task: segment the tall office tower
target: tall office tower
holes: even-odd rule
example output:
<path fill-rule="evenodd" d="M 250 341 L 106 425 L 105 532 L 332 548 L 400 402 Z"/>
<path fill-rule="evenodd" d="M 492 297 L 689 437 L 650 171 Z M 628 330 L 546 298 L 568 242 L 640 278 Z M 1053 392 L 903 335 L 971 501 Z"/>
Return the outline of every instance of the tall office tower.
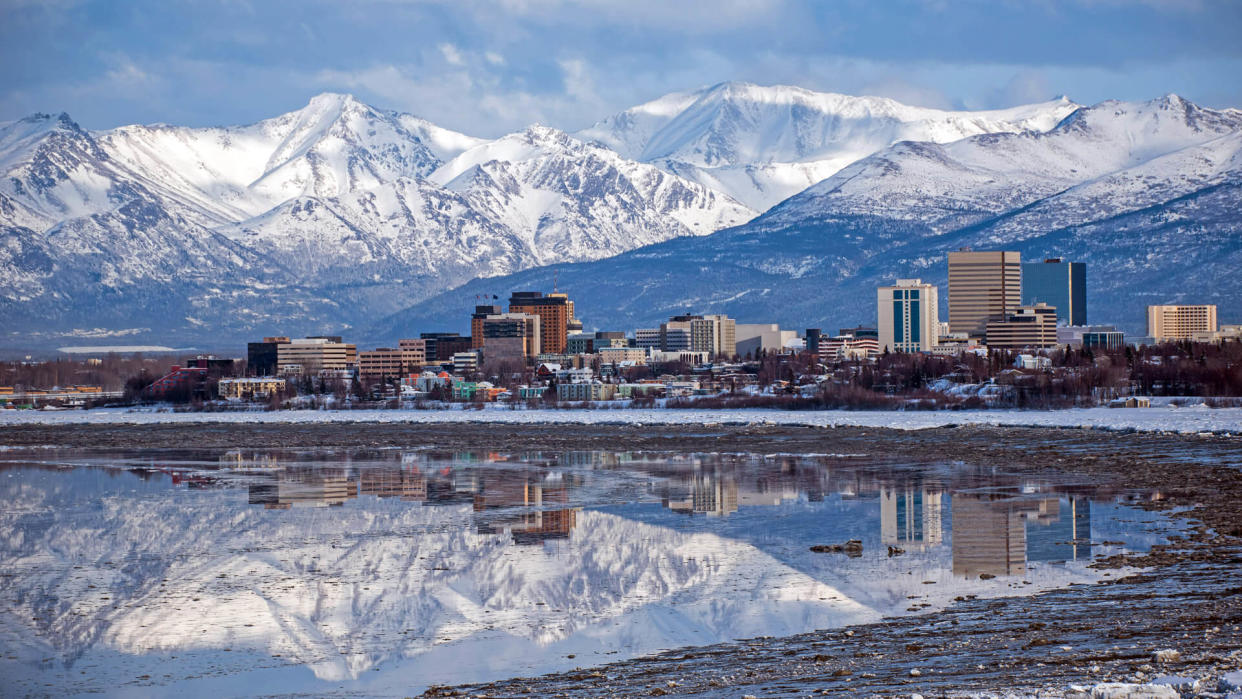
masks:
<path fill-rule="evenodd" d="M 938 291 L 934 285 L 922 283 L 921 279 L 898 279 L 895 286 L 882 286 L 877 289 L 878 340 L 881 351 L 885 348 L 892 352 L 912 352 L 929 351 L 937 345 L 939 334 Z"/>
<path fill-rule="evenodd" d="M 974 337 L 984 337 L 988 320 L 1001 320 L 1021 304 L 1021 270 L 1020 253 L 1011 251 L 994 251 L 978 252 L 964 249 L 948 253 L 949 283 L 949 320 L 952 333 L 964 332 Z"/>
<path fill-rule="evenodd" d="M 475 310 L 471 317 L 471 349 L 477 349 L 483 347 L 483 320 L 490 316 L 499 315 L 504 312 L 500 305 L 492 305 L 476 305 Z"/>
<path fill-rule="evenodd" d="M 1147 309 L 1148 313 L 1148 336 L 1157 341 L 1189 339 L 1197 332 L 1212 333 L 1217 331 L 1217 305 L 1149 305 Z"/>
<path fill-rule="evenodd" d="M 522 361 L 540 354 L 541 336 L 541 317 L 532 314 L 508 313 L 492 315 L 482 320 L 480 331 L 483 339 L 482 351 L 486 361 Z"/>
<path fill-rule="evenodd" d="M 1021 305 L 1032 306 L 1038 303 L 1044 303 L 1057 309 L 1057 319 L 1060 324 L 1074 326 L 1087 325 L 1086 276 L 1086 265 L 1082 263 L 1065 262 L 1058 258 L 1050 258 L 1041 262 L 1025 263 L 1021 264 Z"/>
<path fill-rule="evenodd" d="M 540 291 L 513 292 L 509 301 L 509 312 L 535 315 L 540 318 L 541 343 L 541 353 L 560 354 L 565 352 L 567 346 L 568 330 L 571 325 L 581 327 L 575 322 L 574 304 L 565 293 L 553 293 L 545 296 Z"/>

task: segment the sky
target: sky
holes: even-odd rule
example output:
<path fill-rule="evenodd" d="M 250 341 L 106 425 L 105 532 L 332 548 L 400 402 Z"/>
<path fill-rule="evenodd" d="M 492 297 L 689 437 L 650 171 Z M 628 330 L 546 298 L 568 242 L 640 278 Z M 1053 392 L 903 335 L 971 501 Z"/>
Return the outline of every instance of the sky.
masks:
<path fill-rule="evenodd" d="M 352 0 L 348 2 L 230 0 L 0 0 L 0 121 L 40 112 L 65 113 L 92 130 L 153 121 L 198 126 L 250 123 L 299 108 L 321 91 L 348 92 L 377 107 L 409 112 L 471 135 L 493 137 L 538 123 L 572 131 L 660 95 L 730 81 L 796 85 L 815 90 L 884 96 L 920 106 L 960 109 L 1001 108 L 1066 95 L 1079 102 L 1150 99 L 1172 92 L 1210 107 L 1242 107 L 1242 0 L 827 0 L 796 2 L 777 0 L 628 0 L 565 2 L 558 0 Z"/>

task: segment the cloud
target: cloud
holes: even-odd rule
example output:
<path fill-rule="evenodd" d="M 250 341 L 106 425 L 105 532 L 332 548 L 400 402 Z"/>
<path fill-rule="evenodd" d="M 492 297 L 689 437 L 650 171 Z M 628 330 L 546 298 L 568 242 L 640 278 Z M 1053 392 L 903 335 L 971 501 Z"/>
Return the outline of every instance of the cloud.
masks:
<path fill-rule="evenodd" d="M 441 43 L 437 47 L 447 63 L 456 66 L 461 66 L 465 64 L 462 54 L 452 43 Z"/>

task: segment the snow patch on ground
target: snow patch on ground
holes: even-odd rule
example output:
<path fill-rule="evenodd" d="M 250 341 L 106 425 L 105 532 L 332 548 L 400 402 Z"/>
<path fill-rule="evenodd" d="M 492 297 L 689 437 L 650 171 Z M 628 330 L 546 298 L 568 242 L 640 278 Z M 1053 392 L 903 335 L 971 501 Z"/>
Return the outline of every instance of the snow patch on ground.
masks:
<path fill-rule="evenodd" d="M 763 425 L 826 427 L 852 426 L 917 430 L 959 425 L 1054 427 L 1146 432 L 1203 433 L 1242 435 L 1242 408 L 1154 408 L 1122 409 L 1092 408 L 1049 411 L 826 411 L 646 409 L 590 410 L 512 410 L 499 406 L 486 410 L 378 410 L 181 413 L 116 409 L 52 412 L 0 410 L 0 429 L 7 425 L 257 423 L 264 424 L 299 423 L 526 424 L 540 423 L 594 425 Z"/>

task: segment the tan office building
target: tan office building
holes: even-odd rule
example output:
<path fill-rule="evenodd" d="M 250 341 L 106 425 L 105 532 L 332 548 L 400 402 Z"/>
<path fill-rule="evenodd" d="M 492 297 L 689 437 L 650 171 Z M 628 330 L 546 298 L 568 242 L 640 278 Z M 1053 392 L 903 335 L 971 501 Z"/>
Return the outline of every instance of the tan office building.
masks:
<path fill-rule="evenodd" d="M 320 370 L 342 370 L 350 368 L 357 363 L 357 352 L 355 344 L 343 343 L 339 337 L 314 337 L 292 340 L 288 343 L 277 345 L 277 370 L 281 373 L 291 373 L 295 367 L 303 374 L 316 372 Z"/>
<path fill-rule="evenodd" d="M 964 332 L 973 337 L 981 337 L 986 333 L 988 321 L 1003 319 L 1021 304 L 1021 268 L 1020 253 L 1012 251 L 977 251 L 964 250 L 948 253 L 949 297 L 948 301 L 950 330 L 955 333 Z"/>
<path fill-rule="evenodd" d="M 371 351 L 363 351 L 358 353 L 358 361 L 359 377 L 365 381 L 400 378 L 406 374 L 402 351 L 397 348 L 378 348 Z"/>
<path fill-rule="evenodd" d="M 1002 320 L 989 321 L 986 326 L 986 343 L 989 348 L 1012 349 L 1037 348 L 1049 348 L 1058 346 L 1057 333 L 1057 308 L 1041 303 L 1030 306 L 1021 306 Z"/>
<path fill-rule="evenodd" d="M 400 339 L 397 348 L 401 351 L 404 373 L 415 373 L 421 370 L 427 363 L 427 341 L 423 339 Z"/>
<path fill-rule="evenodd" d="M 1191 339 L 1195 333 L 1215 333 L 1217 329 L 1217 305 L 1149 305 L 1147 309 L 1148 319 L 1148 335 L 1156 341 L 1161 341 Z"/>

